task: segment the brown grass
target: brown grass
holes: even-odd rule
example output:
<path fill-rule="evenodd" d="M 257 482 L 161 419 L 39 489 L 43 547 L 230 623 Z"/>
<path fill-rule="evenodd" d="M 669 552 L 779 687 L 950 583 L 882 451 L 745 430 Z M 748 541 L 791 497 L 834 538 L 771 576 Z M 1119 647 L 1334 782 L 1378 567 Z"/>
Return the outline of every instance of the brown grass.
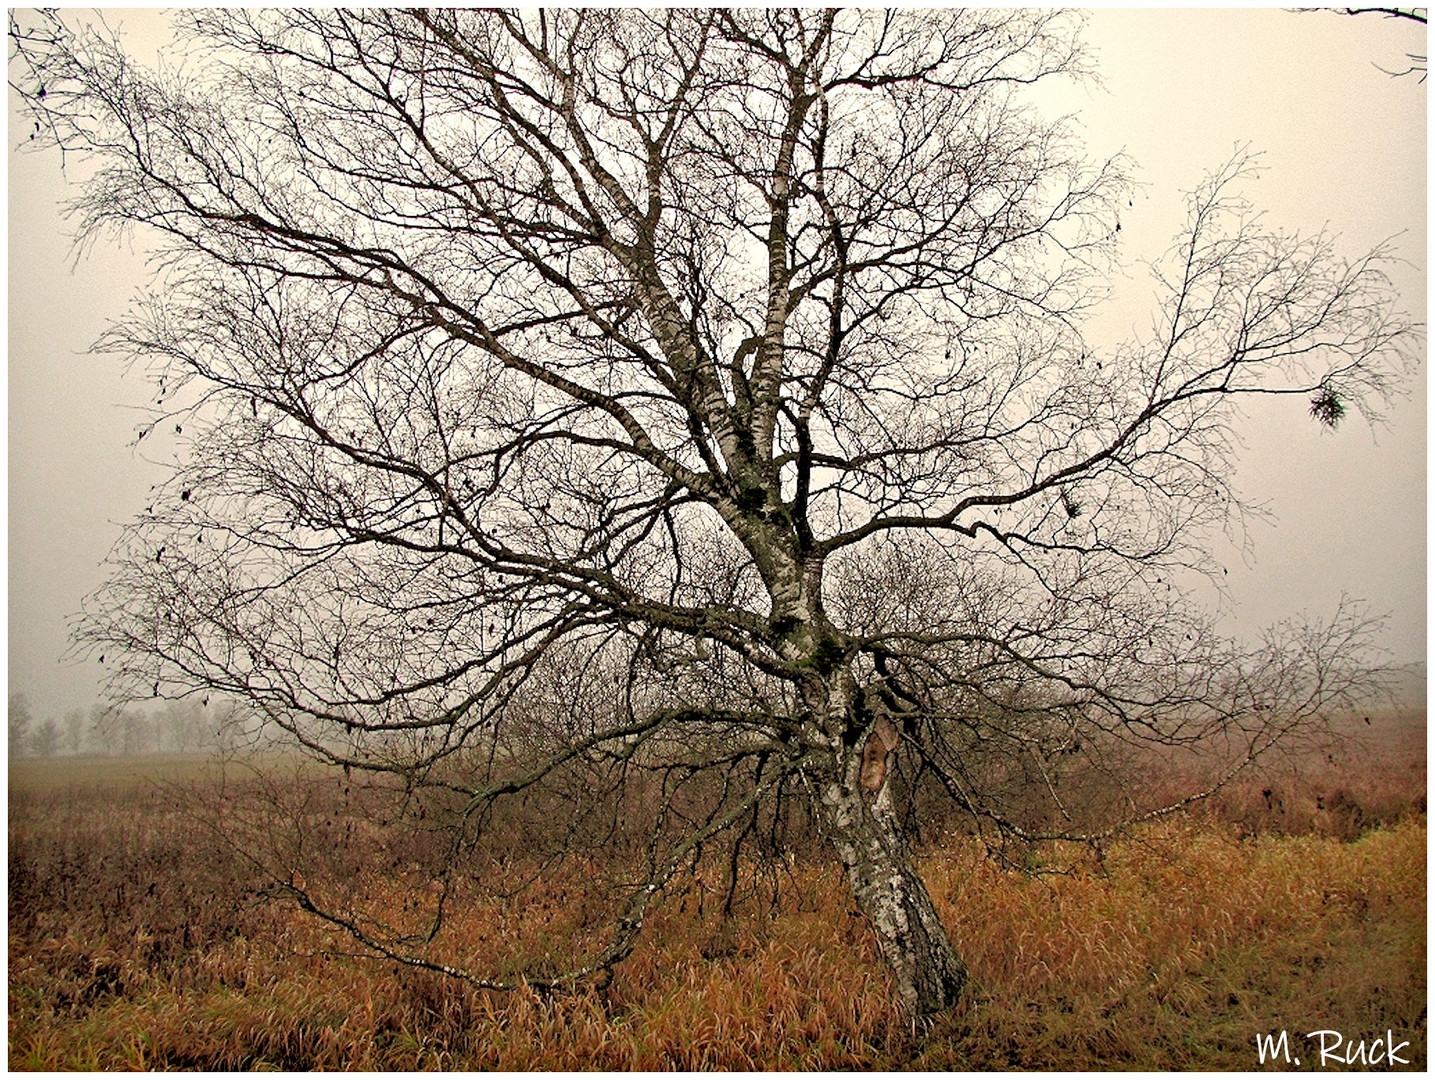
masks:
<path fill-rule="evenodd" d="M 853 910 L 839 871 L 823 862 L 787 862 L 776 875 L 781 892 L 750 891 L 731 920 L 720 919 L 722 874 L 705 870 L 675 889 L 609 987 L 564 997 L 478 991 L 438 975 L 346 955 L 353 947 L 289 905 L 261 902 L 240 863 L 193 841 L 192 823 L 153 786 L 71 777 L 51 784 L 12 784 L 10 832 L 10 1067 L 17 1069 L 914 1069 L 1252 1069 L 1255 1034 L 1332 1028 L 1365 1039 L 1392 1029 L 1415 1069 L 1425 1066 L 1426 832 L 1421 771 L 1420 803 L 1371 811 L 1357 838 L 1311 814 L 1305 828 L 1256 827 L 1221 808 L 1147 827 L 1054 876 L 1035 877 L 1002 867 L 971 841 L 956 836 L 923 856 L 922 867 L 935 901 L 972 971 L 972 988 L 954 1013 L 914 1028 L 898 1015 L 870 935 Z M 516 899 L 470 887 L 443 936 L 446 950 L 496 966 L 515 951 L 559 965 L 593 898 L 582 872 L 542 880 Z M 421 919 L 429 899 L 411 866 L 384 864 L 358 875 L 368 899 Z M 1374 797 L 1357 774 L 1341 776 L 1352 803 Z M 1063 852 L 1030 852 L 1029 862 L 1062 865 Z"/>

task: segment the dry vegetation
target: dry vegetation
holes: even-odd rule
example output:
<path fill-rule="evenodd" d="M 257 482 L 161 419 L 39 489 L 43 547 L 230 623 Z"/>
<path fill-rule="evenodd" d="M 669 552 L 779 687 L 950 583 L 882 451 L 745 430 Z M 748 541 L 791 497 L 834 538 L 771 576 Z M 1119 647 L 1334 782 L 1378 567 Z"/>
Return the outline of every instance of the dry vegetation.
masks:
<path fill-rule="evenodd" d="M 353 946 L 290 905 L 265 901 L 240 860 L 196 839 L 193 821 L 169 791 L 126 763 L 34 762 L 10 769 L 10 1067 L 17 1069 L 557 1069 L 1256 1068 L 1255 1034 L 1330 1028 L 1363 1039 L 1393 1031 L 1413 1069 L 1426 1064 L 1426 843 L 1423 715 L 1378 716 L 1362 749 L 1292 762 L 1250 778 L 1190 816 L 1143 827 L 1095 857 L 1048 850 L 1019 852 L 1027 870 L 1064 868 L 1046 876 L 1022 872 L 960 834 L 928 847 L 920 862 L 937 904 L 971 968 L 974 986 L 954 1013 L 914 1029 L 895 1014 L 883 968 L 835 866 L 808 855 L 747 867 L 732 920 L 722 919 L 723 868 L 707 867 L 670 894 L 637 952 L 606 986 L 563 997 L 477 991 L 449 978 L 350 955 Z M 574 932 L 583 936 L 601 875 L 551 875 L 505 895 L 526 869 L 513 859 L 502 873 L 455 896 L 445 947 L 488 960 L 560 958 Z M 433 895 L 417 866 L 378 850 L 354 878 L 372 900 L 421 923 Z M 146 771 L 192 780 L 196 765 L 170 759 Z"/>

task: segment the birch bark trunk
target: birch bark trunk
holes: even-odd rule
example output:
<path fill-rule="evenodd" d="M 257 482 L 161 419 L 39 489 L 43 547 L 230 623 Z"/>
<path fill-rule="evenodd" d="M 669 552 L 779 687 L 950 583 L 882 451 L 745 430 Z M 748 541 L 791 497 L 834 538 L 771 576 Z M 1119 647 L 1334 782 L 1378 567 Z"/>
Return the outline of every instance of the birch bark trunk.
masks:
<path fill-rule="evenodd" d="M 967 979 L 967 970 L 950 940 L 900 833 L 888 767 L 897 736 L 884 718 L 862 746 L 842 749 L 834 774 L 820 794 L 821 811 L 826 831 L 845 867 L 855 899 L 874 927 L 882 956 L 894 974 L 903 1008 L 912 1016 L 940 1012 L 954 1005 Z"/>

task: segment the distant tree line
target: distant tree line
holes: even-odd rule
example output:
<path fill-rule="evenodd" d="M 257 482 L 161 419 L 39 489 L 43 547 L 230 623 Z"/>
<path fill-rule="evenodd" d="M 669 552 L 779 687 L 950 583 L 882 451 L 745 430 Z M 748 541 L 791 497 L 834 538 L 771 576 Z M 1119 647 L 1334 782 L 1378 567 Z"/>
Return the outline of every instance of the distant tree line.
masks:
<path fill-rule="evenodd" d="M 117 708 L 99 703 L 39 719 L 24 693 L 12 693 L 9 698 L 8 740 L 9 758 L 26 757 L 44 758 L 80 754 L 127 756 L 155 753 L 188 753 L 232 749 L 237 736 L 232 704 L 214 706 L 200 700 L 170 701 L 149 711 L 133 707 Z"/>

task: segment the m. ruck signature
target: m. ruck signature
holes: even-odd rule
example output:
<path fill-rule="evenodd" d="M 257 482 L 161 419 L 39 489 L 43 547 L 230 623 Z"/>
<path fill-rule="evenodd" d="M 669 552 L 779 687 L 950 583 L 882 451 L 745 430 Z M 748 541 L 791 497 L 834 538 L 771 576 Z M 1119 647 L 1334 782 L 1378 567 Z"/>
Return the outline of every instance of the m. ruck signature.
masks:
<path fill-rule="evenodd" d="M 1348 1040 L 1339 1032 L 1327 1028 L 1307 1033 L 1304 1037 L 1307 1041 L 1318 1040 L 1319 1066 L 1323 1068 L 1349 1068 L 1354 1065 L 1375 1066 L 1383 1064 L 1389 1066 L 1410 1064 L 1409 1060 L 1398 1055 L 1410 1045 L 1408 1041 L 1395 1042 L 1392 1032 L 1388 1028 L 1384 1038 L 1377 1036 L 1368 1042 Z M 1276 1062 L 1298 1066 L 1302 1063 L 1300 1057 L 1292 1055 L 1289 1034 L 1285 1029 L 1273 1034 L 1255 1036 L 1255 1042 L 1259 1063 Z"/>

